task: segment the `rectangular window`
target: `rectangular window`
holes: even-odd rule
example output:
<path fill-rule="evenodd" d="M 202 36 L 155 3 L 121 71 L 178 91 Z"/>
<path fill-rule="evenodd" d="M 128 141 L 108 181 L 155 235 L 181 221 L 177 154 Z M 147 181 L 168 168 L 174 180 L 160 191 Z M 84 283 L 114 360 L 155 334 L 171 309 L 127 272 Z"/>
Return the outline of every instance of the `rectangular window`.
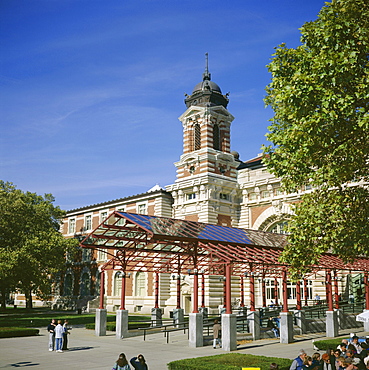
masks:
<path fill-rule="evenodd" d="M 224 193 L 220 193 L 219 196 L 220 199 L 223 200 L 229 200 L 229 194 Z"/>
<path fill-rule="evenodd" d="M 137 210 L 138 214 L 144 214 L 148 213 L 146 211 L 146 204 L 140 204 L 137 206 Z"/>
<path fill-rule="evenodd" d="M 187 200 L 191 200 L 196 199 L 196 193 L 191 193 L 187 194 Z"/>
<path fill-rule="evenodd" d="M 283 190 L 281 188 L 277 188 L 275 191 L 275 195 L 278 196 L 279 195 L 283 195 Z"/>
<path fill-rule="evenodd" d="M 68 233 L 70 234 L 74 234 L 75 233 L 76 221 L 74 218 L 73 219 L 69 219 L 68 229 Z"/>
<path fill-rule="evenodd" d="M 107 260 L 107 252 L 103 250 L 98 250 L 98 259 L 99 261 L 103 261 Z"/>
<path fill-rule="evenodd" d="M 103 212 L 101 212 L 100 215 L 100 223 L 102 223 L 107 217 L 108 213 L 105 211 Z"/>
<path fill-rule="evenodd" d="M 92 228 L 92 216 L 90 215 L 86 215 L 85 218 L 85 231 L 93 229 Z"/>
<path fill-rule="evenodd" d="M 270 194 L 269 195 L 269 191 L 262 191 L 261 196 L 263 198 L 268 198 Z"/>
<path fill-rule="evenodd" d="M 257 198 L 257 193 L 253 192 L 254 193 L 250 193 L 249 198 L 251 200 L 256 200 Z"/>

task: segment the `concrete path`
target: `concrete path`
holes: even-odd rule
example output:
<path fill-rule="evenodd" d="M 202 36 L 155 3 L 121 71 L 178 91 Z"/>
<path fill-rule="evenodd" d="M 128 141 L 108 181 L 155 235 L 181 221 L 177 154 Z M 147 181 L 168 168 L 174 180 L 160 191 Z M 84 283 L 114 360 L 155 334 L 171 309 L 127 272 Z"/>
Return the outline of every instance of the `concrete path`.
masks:
<path fill-rule="evenodd" d="M 150 370 L 166 370 L 168 362 L 180 359 L 214 355 L 225 353 L 222 349 L 214 349 L 210 346 L 198 348 L 188 348 L 187 334 L 176 332 L 170 334 L 170 343 L 167 344 L 163 334 L 152 334 L 146 337 L 146 341 L 143 341 L 143 337 L 134 337 L 119 340 L 115 338 L 115 333 L 109 331 L 106 337 L 96 337 L 94 331 L 81 328 L 73 328 L 69 340 L 70 350 L 59 353 L 48 351 L 48 336 L 45 328 L 41 328 L 39 336 L 18 338 L 0 339 L 0 369 L 28 368 L 37 369 L 65 369 L 70 370 L 79 369 L 111 369 L 121 352 L 125 353 L 128 359 L 141 353 L 146 357 Z M 296 342 L 289 344 L 281 344 L 275 339 L 268 339 L 247 343 L 239 346 L 237 352 L 280 357 L 292 359 L 296 357 L 297 352 L 302 348 L 309 354 L 314 353 L 312 339 L 324 339 L 324 333 L 307 336 L 295 337 Z M 355 332 L 358 336 L 369 335 L 369 332 Z M 350 330 L 340 332 L 341 335 L 349 335 Z"/>

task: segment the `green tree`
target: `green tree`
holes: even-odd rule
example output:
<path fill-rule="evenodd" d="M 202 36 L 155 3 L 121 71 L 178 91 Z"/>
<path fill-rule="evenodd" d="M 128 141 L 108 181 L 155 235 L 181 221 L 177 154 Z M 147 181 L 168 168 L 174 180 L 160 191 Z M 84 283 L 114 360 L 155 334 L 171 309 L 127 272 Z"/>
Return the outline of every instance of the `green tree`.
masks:
<path fill-rule="evenodd" d="M 347 262 L 360 255 L 369 256 L 369 83 L 369 4 L 367 0 L 333 0 L 322 8 L 316 21 L 305 23 L 301 29 L 301 45 L 296 48 L 287 48 L 284 43 L 278 47 L 268 68 L 272 75 L 272 81 L 267 87 L 266 103 L 274 110 L 274 116 L 266 138 L 273 144 L 264 148 L 264 160 L 271 172 L 280 178 L 286 190 L 295 191 L 309 184 L 313 187 L 313 192 L 302 196 L 302 202 L 295 206 L 295 215 L 289 223 L 289 243 L 282 256 L 282 260 L 292 265 L 292 272 L 304 272 L 311 263 L 316 263 L 323 252 L 337 253 Z"/>
<path fill-rule="evenodd" d="M 32 292 L 41 297 L 46 297 L 51 293 L 52 279 L 53 274 L 64 269 L 66 252 L 72 252 L 77 244 L 76 240 L 65 239 L 60 232 L 60 221 L 66 213 L 58 207 L 53 205 L 54 199 L 51 194 L 45 194 L 43 197 L 31 192 L 23 192 L 15 187 L 12 183 L 5 182 L 0 180 L 0 276 L 1 306 L 5 309 L 5 297 L 8 292 L 17 288 L 25 294 L 28 308 L 32 308 Z"/>

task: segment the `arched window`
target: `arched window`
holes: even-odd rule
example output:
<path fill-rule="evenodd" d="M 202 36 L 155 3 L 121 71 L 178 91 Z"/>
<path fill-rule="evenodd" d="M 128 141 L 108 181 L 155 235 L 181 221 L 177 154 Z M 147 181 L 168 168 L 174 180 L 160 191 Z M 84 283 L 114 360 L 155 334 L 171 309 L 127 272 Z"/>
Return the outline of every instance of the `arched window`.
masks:
<path fill-rule="evenodd" d="M 90 277 L 88 273 L 86 272 L 84 272 L 81 277 L 80 288 L 80 295 L 82 296 L 86 296 L 90 295 Z"/>
<path fill-rule="evenodd" d="M 115 274 L 114 279 L 114 296 L 119 296 L 121 295 L 122 283 L 122 272 L 119 271 Z"/>
<path fill-rule="evenodd" d="M 216 123 L 213 127 L 213 148 L 216 150 L 221 150 L 220 143 L 220 132 L 219 127 Z"/>
<path fill-rule="evenodd" d="M 197 150 L 201 149 L 201 129 L 199 124 L 197 123 L 196 123 L 193 128 L 193 142 L 194 150 Z"/>
<path fill-rule="evenodd" d="M 269 227 L 267 231 L 275 233 L 283 234 L 287 234 L 287 230 L 286 230 L 288 223 L 288 221 L 282 221 L 277 223 L 276 223 Z"/>
<path fill-rule="evenodd" d="M 137 296 L 141 296 L 141 297 L 146 295 L 146 280 L 145 273 L 143 272 L 139 272 L 136 274 L 135 285 L 135 295 Z"/>
<path fill-rule="evenodd" d="M 64 295 L 67 296 L 72 295 L 73 293 L 73 280 L 72 275 L 73 274 L 69 273 L 65 275 L 64 284 Z"/>

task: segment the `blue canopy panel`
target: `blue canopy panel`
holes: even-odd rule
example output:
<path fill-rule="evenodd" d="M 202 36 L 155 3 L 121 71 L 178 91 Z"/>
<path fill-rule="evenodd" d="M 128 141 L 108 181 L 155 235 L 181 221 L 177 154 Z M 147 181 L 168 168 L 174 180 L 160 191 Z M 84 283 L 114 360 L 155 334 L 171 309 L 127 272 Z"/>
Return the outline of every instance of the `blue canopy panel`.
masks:
<path fill-rule="evenodd" d="M 118 214 L 157 236 L 193 239 L 200 242 L 203 241 L 221 243 L 230 243 L 240 245 L 252 245 L 276 247 L 282 247 L 286 244 L 286 239 L 285 235 L 253 230 L 244 229 L 208 224 L 192 221 L 161 217 L 152 216 L 122 212 L 115 212 Z"/>

